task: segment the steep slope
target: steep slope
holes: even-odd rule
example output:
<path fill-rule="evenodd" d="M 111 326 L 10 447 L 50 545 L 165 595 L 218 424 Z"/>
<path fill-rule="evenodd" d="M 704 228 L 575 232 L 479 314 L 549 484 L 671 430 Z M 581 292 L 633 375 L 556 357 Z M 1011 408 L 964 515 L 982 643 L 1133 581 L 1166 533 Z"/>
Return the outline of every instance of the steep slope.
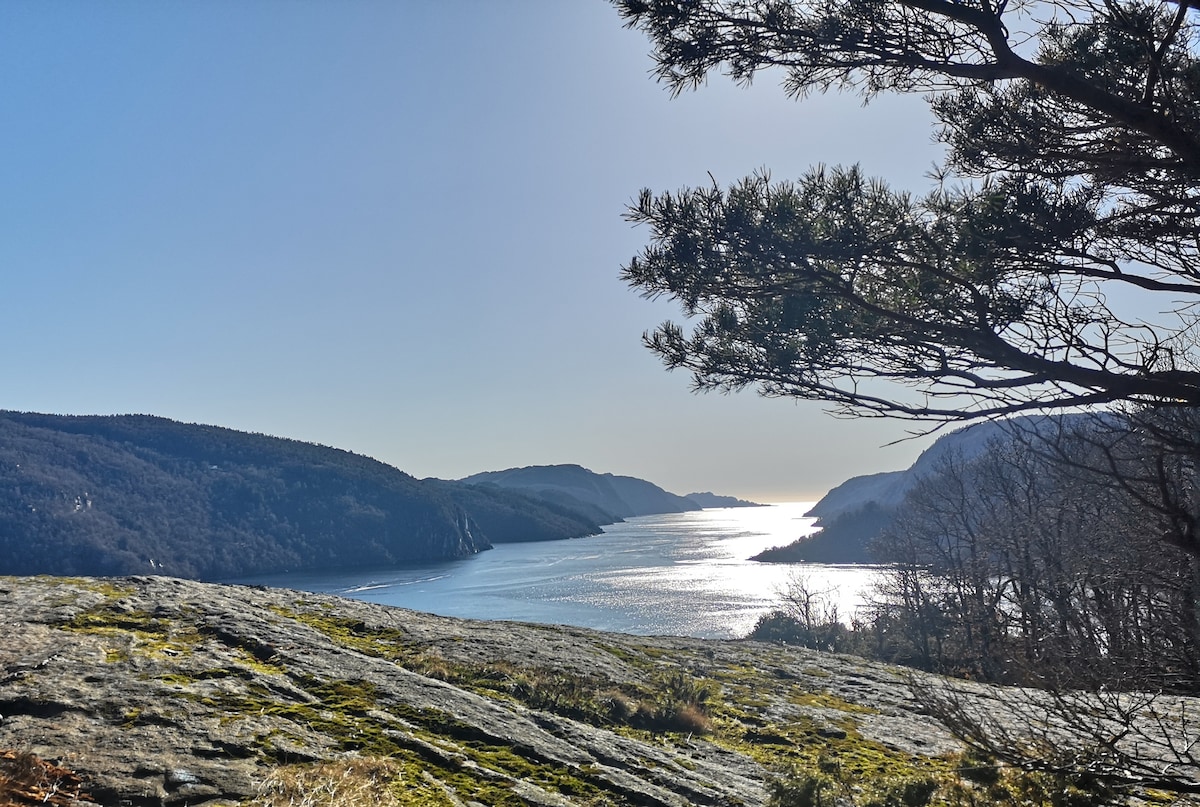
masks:
<path fill-rule="evenodd" d="M 423 483 L 429 490 L 440 492 L 465 510 L 470 516 L 471 520 L 493 544 L 555 540 L 599 534 L 603 524 L 611 523 L 612 519 L 594 509 L 576 502 L 560 502 L 528 495 L 519 490 L 487 485 L 476 485 L 426 478 Z"/>
<path fill-rule="evenodd" d="M 902 470 L 852 477 L 829 491 L 807 512 L 807 516 L 817 518 L 827 522 L 843 514 L 857 510 L 870 502 L 886 508 L 898 506 L 916 477 L 907 470 Z"/>
<path fill-rule="evenodd" d="M 575 537 L 597 532 L 596 522 L 510 493 L 469 489 L 449 483 L 422 481 L 370 458 L 318 445 L 147 416 L 76 417 L 0 412 L 0 573 L 107 574 L 153 572 L 207 580 L 294 570 L 396 565 L 461 557 L 489 548 L 492 540 L 480 523 L 486 523 L 498 540 Z"/>
<path fill-rule="evenodd" d="M 524 467 L 476 474 L 459 481 L 472 485 L 491 486 L 516 490 L 546 501 L 577 507 L 580 502 L 596 514 L 606 514 L 611 522 L 628 517 L 699 510 L 701 506 L 685 497 L 672 494 L 649 482 L 632 477 L 596 473 L 577 465 L 553 465 Z"/>
<path fill-rule="evenodd" d="M 768 549 L 752 559 L 769 562 L 871 563 L 870 543 L 890 524 L 895 512 L 917 480 L 933 472 L 946 457 L 954 454 L 966 460 L 979 455 L 996 441 L 1013 440 L 1019 434 L 1031 438 L 1053 435 L 1058 429 L 1067 430 L 1095 415 L 1031 415 L 1011 419 L 973 424 L 943 435 L 924 451 L 909 469 L 854 477 L 832 489 L 808 511 L 807 515 L 818 518 L 819 531 L 785 546 Z"/>

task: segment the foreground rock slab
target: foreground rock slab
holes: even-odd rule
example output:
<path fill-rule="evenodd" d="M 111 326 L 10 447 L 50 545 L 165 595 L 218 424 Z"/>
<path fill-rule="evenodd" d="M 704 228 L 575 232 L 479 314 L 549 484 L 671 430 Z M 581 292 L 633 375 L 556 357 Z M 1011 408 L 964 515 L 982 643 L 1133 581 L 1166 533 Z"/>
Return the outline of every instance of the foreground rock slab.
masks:
<path fill-rule="evenodd" d="M 465 805 L 766 805 L 771 781 L 787 767 L 815 767 L 832 758 L 854 770 L 869 791 L 871 777 L 939 776 L 956 764 L 961 745 L 914 700 L 908 673 L 861 659 L 750 642 L 636 637 L 573 628 L 450 619 L 329 596 L 283 590 L 217 585 L 161 577 L 107 578 L 0 578 L 0 748 L 33 754 L 82 776 L 91 799 L 106 806 L 261 804 L 281 771 L 310 772 L 334 760 L 380 761 L 374 772 L 395 804 Z M 955 690 L 983 705 L 1001 702 L 996 690 L 964 683 Z"/>

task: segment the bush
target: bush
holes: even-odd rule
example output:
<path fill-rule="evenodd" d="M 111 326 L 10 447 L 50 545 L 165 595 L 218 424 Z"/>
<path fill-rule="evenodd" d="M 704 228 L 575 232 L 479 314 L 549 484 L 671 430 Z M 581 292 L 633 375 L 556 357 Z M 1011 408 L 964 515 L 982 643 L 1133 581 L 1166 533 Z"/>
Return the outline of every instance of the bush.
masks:
<path fill-rule="evenodd" d="M 859 644 L 859 637 L 850 629 L 839 622 L 823 623 L 811 626 L 806 625 L 782 610 L 776 610 L 760 617 L 755 626 L 747 637 L 753 640 L 800 646 L 818 650 L 836 652 L 854 652 Z"/>
<path fill-rule="evenodd" d="M 828 589 L 817 589 L 805 574 L 794 573 L 779 594 L 781 603 L 778 608 L 760 617 L 748 638 L 755 640 L 802 646 L 817 650 L 854 653 L 861 652 L 862 637 L 860 631 L 847 627 L 832 596 L 834 592 Z"/>

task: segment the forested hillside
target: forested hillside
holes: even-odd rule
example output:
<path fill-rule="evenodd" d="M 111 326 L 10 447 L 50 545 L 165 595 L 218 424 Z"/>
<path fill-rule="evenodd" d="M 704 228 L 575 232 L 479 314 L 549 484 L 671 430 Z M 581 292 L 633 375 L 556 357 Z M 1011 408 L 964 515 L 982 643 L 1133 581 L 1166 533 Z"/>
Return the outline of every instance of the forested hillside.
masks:
<path fill-rule="evenodd" d="M 475 474 L 460 481 L 485 489 L 501 489 L 519 491 L 545 502 L 559 504 L 574 510 L 582 509 L 607 522 L 643 515 L 700 510 L 703 505 L 686 497 L 673 494 L 645 480 L 608 473 L 597 473 L 577 465 L 534 466 Z"/>
<path fill-rule="evenodd" d="M 943 435 L 921 454 L 909 469 L 853 477 L 832 489 L 808 511 L 807 516 L 817 517 L 818 532 L 799 538 L 791 544 L 766 550 L 753 558 L 764 562 L 866 563 L 879 561 L 872 545 L 893 521 L 909 494 L 920 480 L 936 475 L 949 457 L 968 460 L 1021 437 L 1045 439 L 1091 421 L 1078 415 L 1037 415 L 969 425 Z"/>
<path fill-rule="evenodd" d="M 147 416 L 64 416 L 4 412 L 0 414 L 0 574 L 121 574 L 151 572 L 209 580 L 291 570 L 393 565 L 461 557 L 489 548 L 492 542 L 576 537 L 598 532 L 598 521 L 564 507 L 550 507 L 511 491 L 472 488 L 438 480 L 419 480 L 377 460 L 324 446 Z"/>

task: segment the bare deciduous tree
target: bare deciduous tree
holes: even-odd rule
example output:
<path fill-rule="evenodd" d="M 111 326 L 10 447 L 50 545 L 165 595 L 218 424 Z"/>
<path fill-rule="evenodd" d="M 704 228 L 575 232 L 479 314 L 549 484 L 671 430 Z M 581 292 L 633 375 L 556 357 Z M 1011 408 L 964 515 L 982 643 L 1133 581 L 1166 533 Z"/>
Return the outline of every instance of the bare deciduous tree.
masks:
<path fill-rule="evenodd" d="M 1119 432 L 1131 468 L 1119 467 L 1120 483 L 1114 483 L 1109 426 L 1055 433 L 1051 454 L 1044 436 L 1009 437 L 974 458 L 946 455 L 939 468 L 916 485 L 876 548 L 881 558 L 897 564 L 886 575 L 884 593 L 894 629 L 909 641 L 901 650 L 926 667 L 994 681 L 1061 686 L 1151 687 L 1192 692 L 1200 685 L 1197 669 L 1200 647 L 1193 625 L 1197 606 L 1194 556 L 1160 539 L 1171 527 L 1170 514 L 1148 509 L 1136 491 L 1145 454 L 1135 451 L 1127 428 Z"/>

